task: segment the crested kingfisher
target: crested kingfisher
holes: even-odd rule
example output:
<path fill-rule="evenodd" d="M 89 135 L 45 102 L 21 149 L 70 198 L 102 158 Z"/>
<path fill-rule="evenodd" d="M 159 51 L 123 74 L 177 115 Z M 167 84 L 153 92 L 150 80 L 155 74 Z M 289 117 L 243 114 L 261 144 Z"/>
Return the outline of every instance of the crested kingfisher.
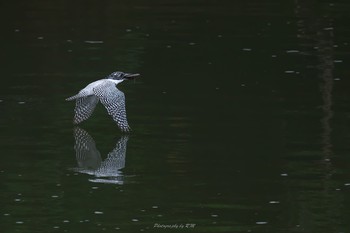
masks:
<path fill-rule="evenodd" d="M 108 114 L 112 116 L 113 120 L 115 121 L 122 132 L 128 132 L 131 130 L 128 124 L 126 115 L 125 104 L 125 98 L 124 93 L 115 86 L 125 80 L 130 80 L 135 78 L 140 75 L 136 73 L 134 74 L 117 71 L 110 74 L 106 78 L 95 81 L 87 85 L 86 87 L 79 91 L 79 93 L 66 99 L 68 101 L 76 100 L 76 105 L 74 111 L 75 115 L 73 120 L 74 124 L 78 124 L 83 121 L 88 119 L 92 114 L 99 100 L 104 106 L 107 110 Z"/>

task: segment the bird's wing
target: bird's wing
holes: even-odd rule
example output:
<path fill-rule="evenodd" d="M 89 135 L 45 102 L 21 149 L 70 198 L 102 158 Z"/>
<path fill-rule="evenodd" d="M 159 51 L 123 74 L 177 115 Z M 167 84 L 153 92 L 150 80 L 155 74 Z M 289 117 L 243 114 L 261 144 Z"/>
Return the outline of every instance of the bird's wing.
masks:
<path fill-rule="evenodd" d="M 78 127 L 75 127 L 74 130 L 75 145 L 74 148 L 76 152 L 76 157 L 78 164 L 79 167 L 84 170 L 94 170 L 100 167 L 101 163 L 101 157 L 100 153 L 96 147 L 95 142 L 91 136 L 84 130 Z"/>
<path fill-rule="evenodd" d="M 95 94 L 96 95 L 107 110 L 108 114 L 112 116 L 113 120 L 117 123 L 118 127 L 124 132 L 129 132 L 130 128 L 128 124 L 126 116 L 125 103 L 125 98 L 124 93 L 117 89 L 115 84 L 112 82 L 105 82 L 93 88 L 94 95 Z"/>
<path fill-rule="evenodd" d="M 74 120 L 73 120 L 75 124 L 77 124 L 89 118 L 92 114 L 99 100 L 96 96 L 92 95 L 91 95 L 89 96 L 88 96 L 76 99 L 75 113 Z"/>
<path fill-rule="evenodd" d="M 114 161 L 115 163 L 115 167 L 119 170 L 125 167 L 125 162 L 127 143 L 129 138 L 127 135 L 121 137 L 116 144 L 115 148 L 108 154 L 106 160 L 102 162 L 104 163 L 110 161 Z"/>
<path fill-rule="evenodd" d="M 120 138 L 116 144 L 115 148 L 108 154 L 106 159 L 102 162 L 100 167 L 98 170 L 99 176 L 106 176 L 104 177 L 111 176 L 120 176 L 120 170 L 124 168 L 125 166 L 126 151 L 127 143 L 128 139 L 129 139 L 127 135 L 125 137 L 125 135 Z"/>

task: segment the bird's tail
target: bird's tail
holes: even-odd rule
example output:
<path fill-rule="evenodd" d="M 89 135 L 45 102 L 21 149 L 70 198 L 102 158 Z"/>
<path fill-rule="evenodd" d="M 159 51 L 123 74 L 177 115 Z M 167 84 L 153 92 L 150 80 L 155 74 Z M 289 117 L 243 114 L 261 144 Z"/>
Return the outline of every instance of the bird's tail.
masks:
<path fill-rule="evenodd" d="M 76 95 L 72 96 L 68 98 L 66 98 L 66 101 L 70 101 L 74 100 L 81 97 L 80 96 L 79 94 Z"/>

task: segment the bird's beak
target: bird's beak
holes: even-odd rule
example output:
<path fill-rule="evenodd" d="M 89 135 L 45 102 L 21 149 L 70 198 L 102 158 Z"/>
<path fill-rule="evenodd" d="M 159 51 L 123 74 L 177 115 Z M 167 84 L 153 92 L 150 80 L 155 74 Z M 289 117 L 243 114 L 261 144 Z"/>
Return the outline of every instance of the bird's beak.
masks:
<path fill-rule="evenodd" d="M 124 75 L 124 78 L 129 79 L 133 79 L 141 75 L 137 73 L 133 74 L 127 73 Z"/>

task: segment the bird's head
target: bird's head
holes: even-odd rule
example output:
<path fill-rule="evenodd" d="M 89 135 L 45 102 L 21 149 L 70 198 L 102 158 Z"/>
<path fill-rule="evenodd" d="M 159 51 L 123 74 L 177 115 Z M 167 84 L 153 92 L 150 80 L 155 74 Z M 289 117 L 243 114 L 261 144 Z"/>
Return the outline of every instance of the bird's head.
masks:
<path fill-rule="evenodd" d="M 136 73 L 134 74 L 121 72 L 119 71 L 116 72 L 114 72 L 110 74 L 107 78 L 110 79 L 120 81 L 126 80 L 130 80 L 135 78 L 141 74 Z"/>

